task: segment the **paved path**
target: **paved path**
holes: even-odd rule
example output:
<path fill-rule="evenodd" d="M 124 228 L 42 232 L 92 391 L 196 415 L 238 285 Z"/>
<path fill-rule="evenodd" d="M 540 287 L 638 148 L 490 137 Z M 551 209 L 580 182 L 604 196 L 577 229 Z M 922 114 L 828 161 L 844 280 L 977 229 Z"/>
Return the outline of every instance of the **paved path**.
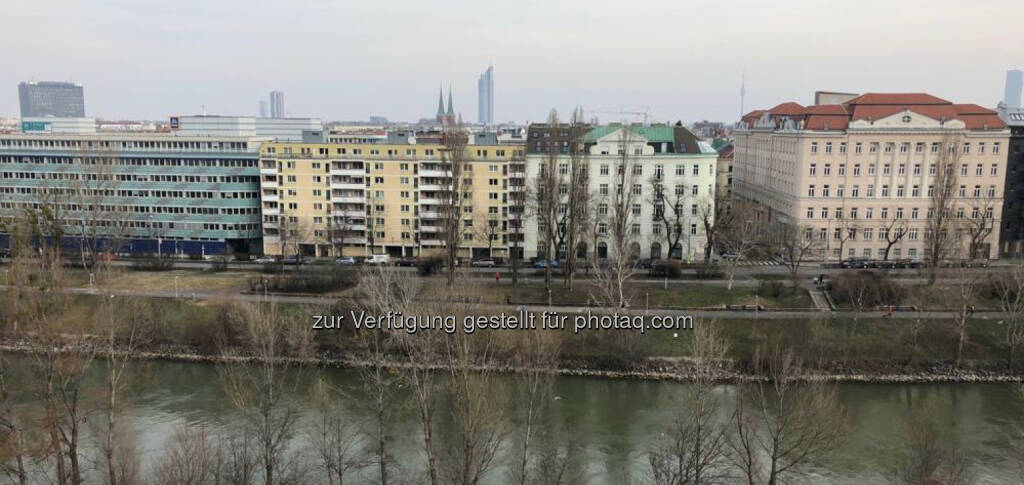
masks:
<path fill-rule="evenodd" d="M 223 300 L 227 299 L 243 301 L 312 304 L 330 304 L 338 300 L 337 298 L 312 296 L 235 294 L 227 295 L 220 293 L 198 291 L 194 292 L 182 292 L 177 295 L 172 291 L 126 290 L 111 290 L 95 291 L 89 288 L 68 288 L 61 291 L 71 294 L 134 296 L 158 298 L 182 298 L 200 300 Z M 844 311 L 832 312 L 815 310 L 807 311 L 698 310 L 680 309 L 645 309 L 633 306 L 632 311 L 649 315 L 670 316 L 690 316 L 696 319 L 743 319 L 794 320 L 840 318 L 853 318 L 856 312 Z M 480 304 L 476 307 L 485 311 L 514 313 L 523 310 L 537 313 L 548 311 L 556 311 L 563 314 L 592 312 L 597 313 L 612 313 L 616 309 L 608 307 L 522 305 Z M 901 320 L 910 320 L 918 318 L 931 319 L 947 319 L 951 316 L 949 312 L 911 312 L 894 312 L 889 318 Z M 1001 314 L 993 312 L 976 312 L 973 318 L 988 319 L 1000 319 Z M 886 311 L 869 311 L 861 314 L 861 318 L 887 318 Z"/>

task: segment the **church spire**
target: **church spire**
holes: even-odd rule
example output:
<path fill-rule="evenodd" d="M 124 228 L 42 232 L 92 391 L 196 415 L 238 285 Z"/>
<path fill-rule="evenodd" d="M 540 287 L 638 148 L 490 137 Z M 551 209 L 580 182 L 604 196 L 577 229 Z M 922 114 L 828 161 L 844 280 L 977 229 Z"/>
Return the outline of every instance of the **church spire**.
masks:
<path fill-rule="evenodd" d="M 438 105 L 437 116 L 439 120 L 445 114 L 444 107 L 443 89 L 439 86 L 439 94 Z"/>
<path fill-rule="evenodd" d="M 449 94 L 447 110 L 447 115 L 450 119 L 454 119 L 455 114 L 453 108 L 453 99 L 451 85 L 449 88 Z"/>

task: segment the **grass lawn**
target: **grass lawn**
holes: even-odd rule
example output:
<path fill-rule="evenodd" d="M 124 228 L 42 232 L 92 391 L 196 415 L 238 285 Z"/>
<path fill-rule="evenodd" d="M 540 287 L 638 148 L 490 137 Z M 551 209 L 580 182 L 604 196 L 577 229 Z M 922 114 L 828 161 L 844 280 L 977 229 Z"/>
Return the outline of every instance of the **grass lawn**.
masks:
<path fill-rule="evenodd" d="M 237 292 L 247 288 L 246 282 L 257 273 L 249 271 L 230 271 L 218 272 L 189 269 L 177 269 L 165 271 L 139 271 L 128 268 L 115 267 L 105 275 L 99 283 L 108 288 L 122 290 L 136 289 L 146 291 L 174 291 L 176 277 L 178 291 L 224 291 Z M 65 270 L 65 285 L 69 287 L 89 287 L 89 273 L 79 269 Z"/>
<path fill-rule="evenodd" d="M 731 291 L 720 285 L 684 284 L 671 284 L 667 289 L 660 285 L 635 283 L 628 285 L 627 289 L 632 308 L 654 308 L 677 307 L 691 308 L 708 307 L 719 307 L 730 304 L 752 304 L 759 303 L 768 308 L 810 308 L 814 305 L 804 289 L 793 293 L 787 288 L 779 298 L 757 297 L 755 288 L 743 287 L 734 287 Z M 547 304 L 547 294 L 542 283 L 521 284 L 516 286 L 504 284 L 484 283 L 479 287 L 487 302 L 504 303 L 506 295 L 513 304 Z M 571 291 L 563 288 L 560 281 L 554 284 L 551 300 L 553 304 L 568 305 L 586 305 L 595 295 L 594 288 L 586 282 L 577 282 Z"/>

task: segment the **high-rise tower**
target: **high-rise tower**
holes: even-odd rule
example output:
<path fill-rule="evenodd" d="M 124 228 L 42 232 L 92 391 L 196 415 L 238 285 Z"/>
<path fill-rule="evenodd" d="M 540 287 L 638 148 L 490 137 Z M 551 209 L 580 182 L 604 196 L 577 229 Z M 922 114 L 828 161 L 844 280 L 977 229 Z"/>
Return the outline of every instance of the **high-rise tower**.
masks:
<path fill-rule="evenodd" d="M 1020 70 L 1009 70 L 1006 74 L 1006 80 L 1004 96 L 1003 100 L 1008 108 L 1021 108 L 1021 103 L 1022 83 L 1024 83 L 1024 73 Z"/>
<path fill-rule="evenodd" d="M 492 125 L 494 121 L 493 105 L 494 101 L 493 84 L 493 66 L 489 66 L 487 70 L 479 76 L 478 85 L 478 123 Z"/>
<path fill-rule="evenodd" d="M 270 92 L 269 98 L 270 102 L 270 118 L 285 118 L 285 108 L 284 93 L 281 91 L 275 90 Z"/>

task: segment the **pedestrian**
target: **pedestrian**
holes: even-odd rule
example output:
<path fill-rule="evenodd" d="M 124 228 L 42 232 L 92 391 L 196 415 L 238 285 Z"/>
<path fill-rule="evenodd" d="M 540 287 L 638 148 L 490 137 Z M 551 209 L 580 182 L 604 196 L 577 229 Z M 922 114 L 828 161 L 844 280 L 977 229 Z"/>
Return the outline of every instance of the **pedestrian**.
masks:
<path fill-rule="evenodd" d="M 495 281 L 496 283 L 500 283 L 500 272 L 496 271 L 494 275 L 495 277 Z"/>

